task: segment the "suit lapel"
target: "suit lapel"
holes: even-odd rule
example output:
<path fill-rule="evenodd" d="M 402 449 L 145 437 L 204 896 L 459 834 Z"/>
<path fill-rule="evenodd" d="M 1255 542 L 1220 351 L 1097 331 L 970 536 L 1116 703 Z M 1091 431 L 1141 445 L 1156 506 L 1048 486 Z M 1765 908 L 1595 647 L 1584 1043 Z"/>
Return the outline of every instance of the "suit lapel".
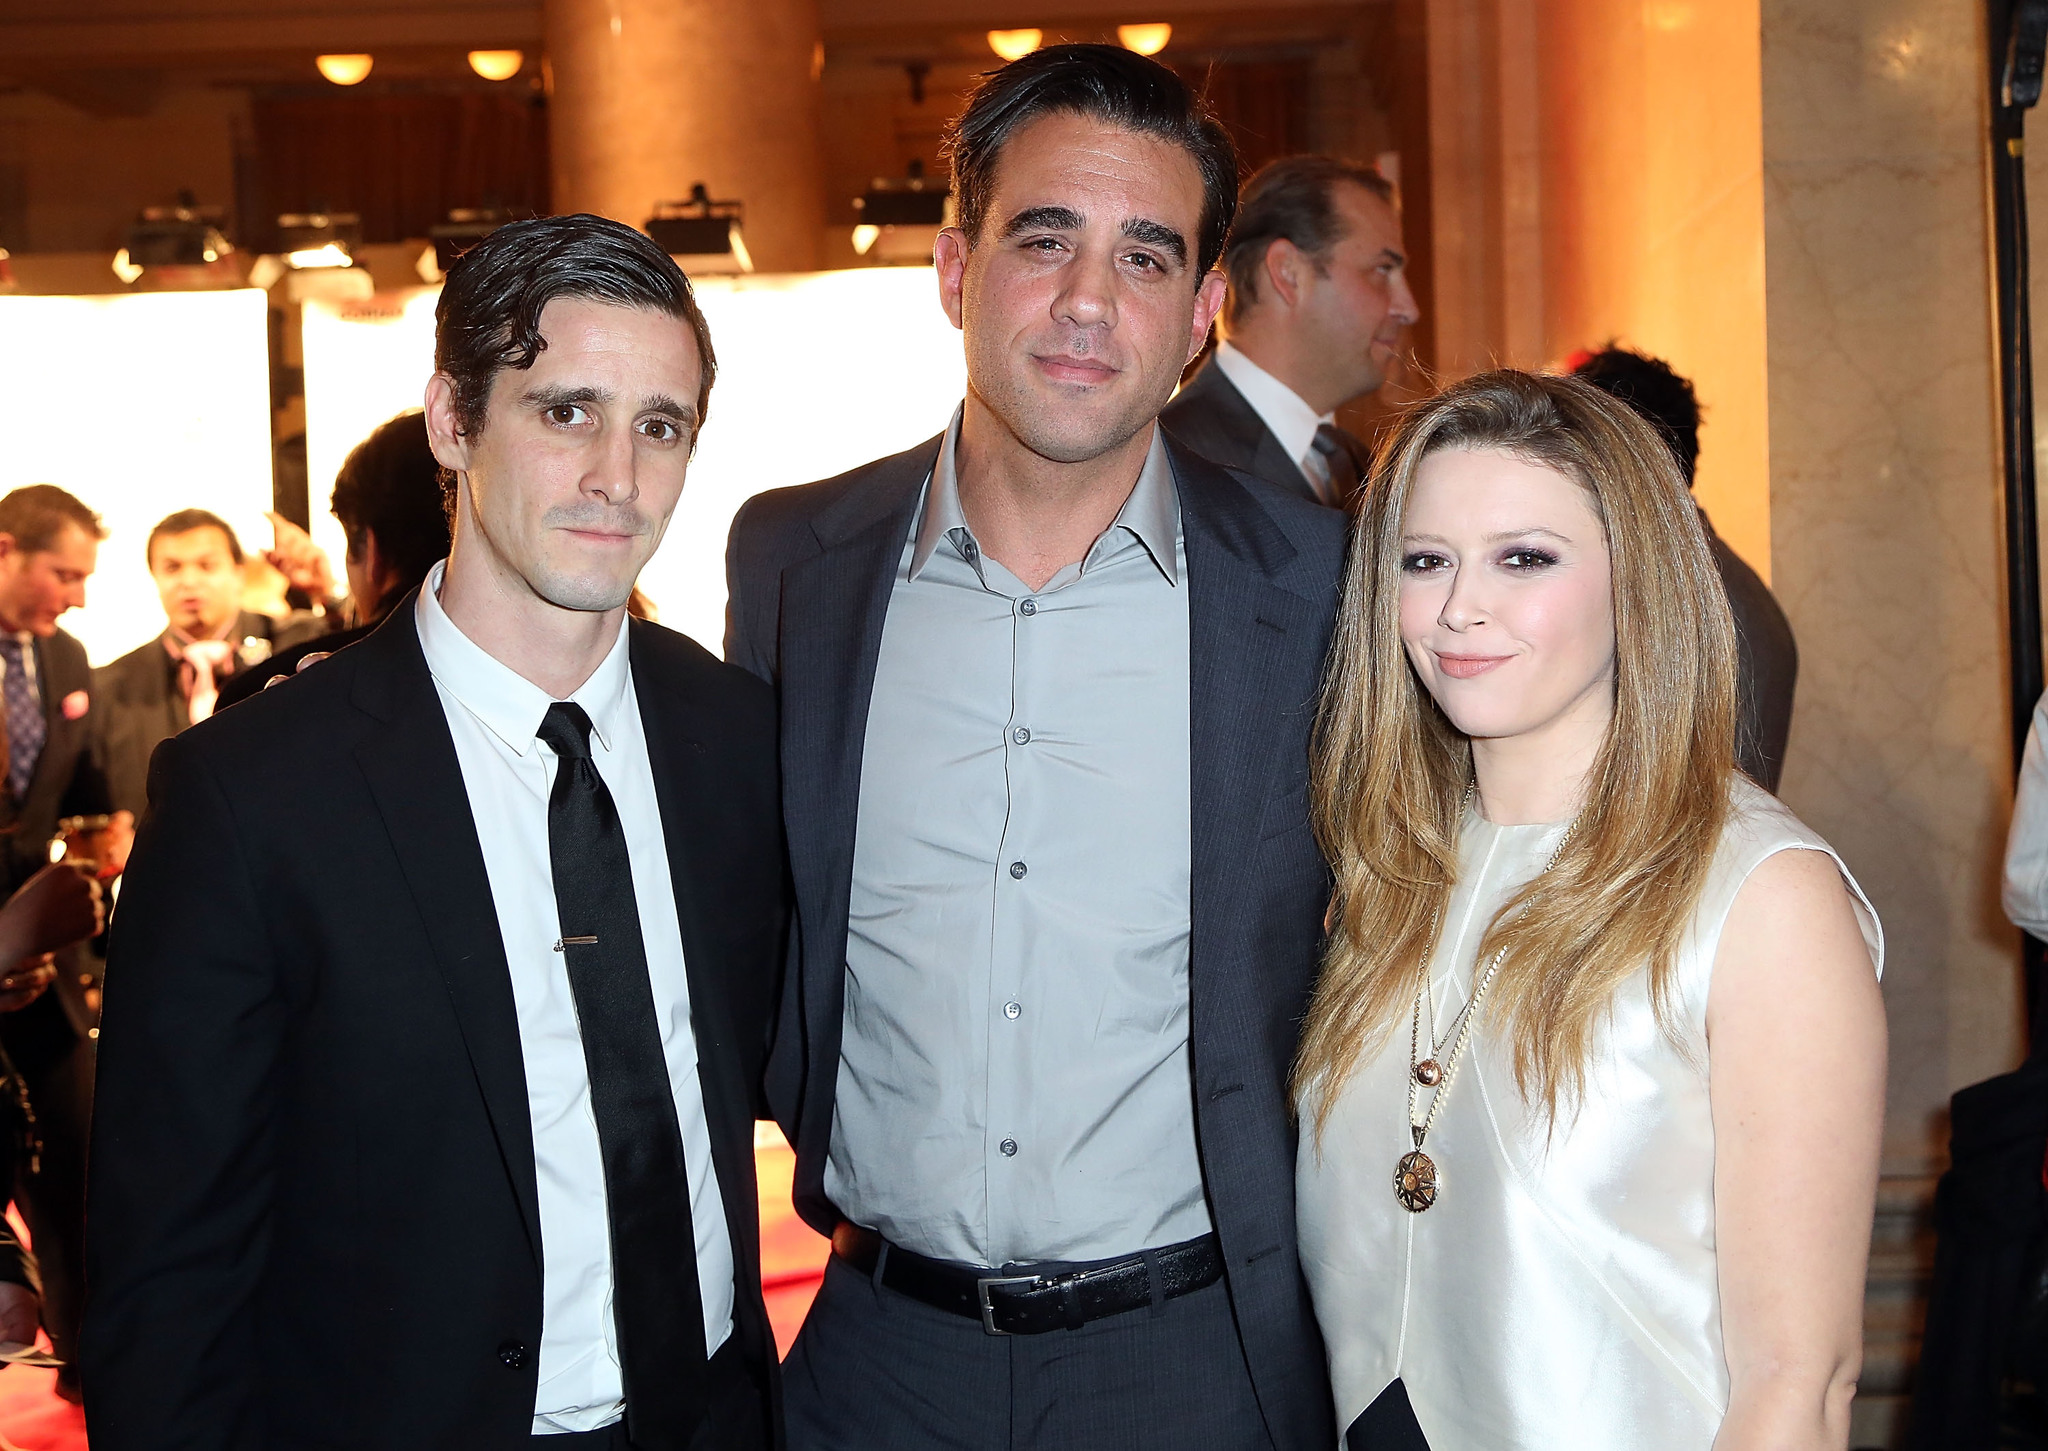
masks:
<path fill-rule="evenodd" d="M 935 439 L 929 446 L 889 461 L 862 490 L 812 521 L 820 552 L 788 567 L 783 574 L 778 652 L 786 828 L 797 902 L 811 904 L 800 925 L 818 941 L 845 936 L 866 724 L 889 599 L 919 498 L 938 449 Z M 802 983 L 804 1023 L 813 1044 L 812 1062 L 836 1065 L 843 1007 L 843 951 L 803 954 L 815 977 Z M 826 1093 L 807 1095 L 799 1131 L 806 1140 L 829 1130 L 829 1115 L 809 1112 L 812 1105 L 830 1103 L 829 1078 Z"/>
<path fill-rule="evenodd" d="M 637 701 L 641 714 L 677 910 L 703 1099 L 714 1142 L 731 1152 L 750 1152 L 753 1094 L 745 1079 L 729 1003 L 718 965 L 723 959 L 712 918 L 718 904 L 704 900 L 707 889 L 719 880 L 717 829 L 702 813 L 702 805 L 720 793 L 693 720 L 696 704 L 653 668 L 636 627 L 629 648 Z M 759 1207 L 743 1191 L 751 1180 L 722 1165 L 718 1180 L 730 1232 L 754 1238 Z"/>
<path fill-rule="evenodd" d="M 355 704 L 383 723 L 355 751 L 408 884 L 453 1007 L 526 1228 L 536 1265 L 540 1264 L 540 1233 L 530 1111 L 515 1004 L 490 885 L 447 720 L 420 651 L 410 595 L 384 625 L 354 648 L 365 651 L 354 691 Z"/>
<path fill-rule="evenodd" d="M 1189 574 L 1191 725 L 1191 1006 L 1198 1022 L 1209 1019 L 1229 985 L 1218 980 L 1206 946 L 1227 936 L 1249 847 L 1257 842 L 1263 809 L 1282 764 L 1271 749 L 1274 716 L 1295 709 L 1313 710 L 1314 702 L 1280 699 L 1288 637 L 1315 627 L 1315 606 L 1274 583 L 1274 576 L 1295 558 L 1295 548 L 1242 484 L 1187 450 L 1169 447 L 1181 504 Z"/>
<path fill-rule="evenodd" d="M 1197 381 L 1206 381 L 1210 405 L 1224 419 L 1230 435 L 1241 443 L 1242 459 L 1230 461 L 1247 473 L 1291 489 L 1315 501 L 1315 491 L 1296 460 L 1291 459 L 1258 412 L 1216 364 L 1213 356 L 1205 365 Z"/>

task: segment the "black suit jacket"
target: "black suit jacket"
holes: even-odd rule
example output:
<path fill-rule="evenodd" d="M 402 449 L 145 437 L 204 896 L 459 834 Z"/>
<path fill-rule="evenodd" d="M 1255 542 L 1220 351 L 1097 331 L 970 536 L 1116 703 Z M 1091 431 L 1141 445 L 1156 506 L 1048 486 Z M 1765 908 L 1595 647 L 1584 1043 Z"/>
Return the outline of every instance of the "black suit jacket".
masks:
<path fill-rule="evenodd" d="M 106 769 L 115 809 L 131 810 L 139 816 L 146 803 L 150 757 L 159 742 L 189 727 L 189 708 L 178 687 L 179 665 L 164 648 L 162 634 L 93 672 L 97 699 L 93 717 L 97 753 Z M 282 649 L 323 632 L 326 622 L 308 615 L 282 622 L 254 612 L 242 612 L 228 638 L 239 647 L 244 639 L 261 639 Z M 222 683 L 232 682 L 242 672 L 238 671 Z"/>
<path fill-rule="evenodd" d="M 1211 353 L 1161 413 L 1161 421 L 1171 436 L 1207 459 L 1272 484 L 1313 503 L 1321 504 L 1312 484 L 1246 398 L 1216 365 Z M 1372 461 L 1362 441 L 1340 428 L 1338 435 L 1364 479 Z"/>
<path fill-rule="evenodd" d="M 1737 764 L 1755 781 L 1774 794 L 1778 790 L 1789 737 L 1798 664 L 1796 643 L 1787 619 L 1770 590 L 1753 569 L 1720 538 L 1702 510 L 1700 518 L 1730 605 L 1738 644 L 1738 697 Z"/>
<path fill-rule="evenodd" d="M 23 799 L 18 805 L 0 788 L 0 901 L 49 861 L 48 847 L 59 820 L 65 816 L 102 814 L 114 809 L 108 779 L 95 744 L 94 723 L 104 704 L 96 695 L 92 671 L 82 644 L 63 630 L 35 641 L 34 652 L 47 736 Z M 64 970 L 51 989 L 24 1010 L 0 1015 L 0 1045 L 32 1079 L 83 1039 L 93 1019 L 75 970 Z"/>
<path fill-rule="evenodd" d="M 1168 440 L 1186 540 L 1190 616 L 1192 848 L 1190 982 L 1194 1117 L 1205 1182 L 1244 1348 L 1269 1429 L 1280 1448 L 1326 1448 L 1335 1441 L 1324 1355 L 1296 1257 L 1293 1129 L 1286 1082 L 1318 958 L 1329 879 L 1308 820 L 1308 739 L 1335 609 L 1346 519 L 1216 466 Z M 937 453 L 937 439 L 829 481 L 757 496 L 735 518 L 728 557 L 731 590 L 727 658 L 779 685 L 784 795 L 800 944 L 770 1068 L 769 1100 L 798 1153 L 795 1202 L 808 1223 L 828 1234 L 841 1217 L 822 1190 L 840 1053 L 849 901 L 863 741 L 885 615 L 918 500 Z"/>
<path fill-rule="evenodd" d="M 535 1162 L 515 1005 L 489 883 L 444 709 L 425 665 L 409 599 L 375 635 L 313 669 L 162 744 L 151 770 L 151 800 L 113 925 L 88 1204 L 88 1299 L 82 1355 L 95 1451 L 376 1447 L 383 1451 L 526 1451 L 534 1407 L 543 1306 Z M 775 1352 L 761 1297 L 752 1130 L 783 946 L 785 885 L 771 692 L 678 634 L 634 621 L 630 649 L 677 899 L 707 1114 L 736 1264 L 736 1343 L 770 1403 Z"/>

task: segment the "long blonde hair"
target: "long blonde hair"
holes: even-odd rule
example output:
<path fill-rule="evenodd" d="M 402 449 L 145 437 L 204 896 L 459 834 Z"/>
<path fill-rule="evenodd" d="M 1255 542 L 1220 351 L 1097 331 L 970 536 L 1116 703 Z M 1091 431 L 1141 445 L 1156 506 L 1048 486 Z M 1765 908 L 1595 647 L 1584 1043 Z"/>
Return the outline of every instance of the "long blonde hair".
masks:
<path fill-rule="evenodd" d="M 1662 438 L 1625 406 L 1578 379 L 1501 370 L 1469 378 L 1413 409 L 1374 468 L 1347 574 L 1316 736 L 1313 782 L 1314 825 L 1337 877 L 1330 938 L 1295 1068 L 1296 1092 L 1312 1097 L 1318 1135 L 1342 1082 L 1408 1020 L 1457 872 L 1457 835 L 1471 769 L 1470 743 L 1442 714 L 1410 668 L 1398 630 L 1403 522 L 1419 464 L 1439 449 L 1496 450 L 1557 471 L 1584 487 L 1602 524 L 1610 553 L 1616 651 L 1613 720 L 1587 779 L 1576 831 L 1553 867 L 1515 895 L 1491 923 L 1477 951 L 1481 963 L 1503 954 L 1484 1012 L 1506 1032 L 1519 1091 L 1551 1117 L 1578 1100 L 1595 1037 L 1618 989 L 1648 964 L 1652 998 L 1664 1018 L 1675 957 L 1725 824 L 1735 729 L 1735 637 L 1725 594 L 1687 488 Z"/>

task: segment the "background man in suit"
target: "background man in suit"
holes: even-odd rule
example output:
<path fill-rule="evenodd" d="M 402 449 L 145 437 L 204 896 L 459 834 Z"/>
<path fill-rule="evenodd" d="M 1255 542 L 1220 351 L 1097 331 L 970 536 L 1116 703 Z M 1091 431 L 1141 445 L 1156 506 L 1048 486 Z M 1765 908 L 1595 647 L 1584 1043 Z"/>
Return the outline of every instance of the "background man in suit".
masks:
<path fill-rule="evenodd" d="M 1223 340 L 1161 416 L 1171 434 L 1209 458 L 1333 506 L 1346 507 L 1370 463 L 1364 444 L 1333 421 L 1337 408 L 1382 387 L 1401 353 L 1404 331 L 1419 321 L 1419 309 L 1405 277 L 1405 251 L 1392 187 L 1373 169 L 1321 155 L 1283 158 L 1260 170 L 1246 186 L 1225 260 L 1230 283 L 1222 319 Z"/>
<path fill-rule="evenodd" d="M 709 335 L 682 272 L 650 240 L 616 222 L 576 215 L 506 225 L 452 267 L 441 298 L 428 424 L 457 501 L 450 559 L 367 641 L 160 746 L 146 820 L 116 918 L 93 1165 L 86 1382 L 94 1451 L 173 1446 L 709 1451 L 770 1445 L 775 1350 L 760 1293 L 752 1125 L 784 934 L 771 692 L 677 634 L 626 620 L 625 602 L 675 508 L 714 374 Z"/>
<path fill-rule="evenodd" d="M 1322 1353 L 1296 1260 L 1287 1074 L 1315 963 L 1329 881 L 1306 820 L 1307 740 L 1345 534 L 1343 517 L 1209 464 L 1165 439 L 1156 417 L 1222 300 L 1213 272 L 1235 201 L 1230 141 L 1173 72 L 1118 47 L 1059 45 L 987 77 L 949 136 L 961 219 L 936 244 L 941 301 L 966 338 L 968 396 L 943 437 L 835 480 L 757 497 L 733 525 L 728 655 L 780 686 L 785 796 L 802 945 L 770 1072 L 770 1097 L 797 1150 L 797 1206 L 835 1247 L 823 1287 L 784 1370 L 792 1447 L 1328 1447 L 1336 1439 Z"/>
<path fill-rule="evenodd" d="M 156 524 L 146 543 L 146 560 L 167 620 L 164 633 L 94 672 L 99 708 L 93 715 L 99 748 L 116 808 L 137 815 L 146 803 L 148 763 L 157 743 L 214 713 L 222 685 L 240 670 L 268 656 L 271 651 L 323 633 L 325 621 L 307 614 L 282 621 L 241 609 L 244 552 L 231 527 L 216 514 L 197 508 L 177 511 Z"/>
<path fill-rule="evenodd" d="M 0 497 L 0 704 L 4 704 L 4 790 L 0 790 L 0 883 L 11 894 L 49 863 L 48 847 L 63 816 L 107 814 L 113 807 L 105 774 L 92 745 L 93 681 L 83 645 L 56 625 L 65 610 L 82 606 L 104 532 L 97 515 L 69 493 L 52 485 L 33 485 Z M 0 1041 L 26 1084 L 42 1146 L 39 1166 L 23 1155 L 14 1188 L 42 1267 L 45 1321 L 58 1356 L 69 1362 L 57 1381 L 60 1393 L 77 1398 L 76 1344 L 83 1289 L 82 1260 L 84 1164 L 93 1079 L 89 958 L 72 951 L 64 955 L 49 991 L 24 1008 L 0 1017 Z M 111 835 L 102 868 L 119 870 L 130 834 L 124 821 Z"/>
<path fill-rule="evenodd" d="M 1797 671 L 1797 644 L 1788 621 L 1766 583 L 1717 534 L 1703 509 L 1698 513 L 1726 591 L 1736 627 L 1738 650 L 1738 711 L 1737 764 L 1760 785 L 1777 792 L 1789 736 Z M 1661 360 L 1612 345 L 1575 361 L 1574 373 L 1624 402 L 1656 427 L 1672 450 L 1689 488 L 1694 481 L 1699 451 L 1700 408 L 1691 383 Z"/>
<path fill-rule="evenodd" d="M 364 637 L 423 582 L 431 567 L 449 552 L 449 523 L 423 413 L 414 409 L 381 425 L 352 450 L 335 477 L 331 507 L 347 539 L 345 566 L 352 626 L 278 651 L 262 663 L 236 673 L 220 691 L 221 709 L 253 694 L 274 679 L 294 674 L 310 656 L 330 654 Z"/>

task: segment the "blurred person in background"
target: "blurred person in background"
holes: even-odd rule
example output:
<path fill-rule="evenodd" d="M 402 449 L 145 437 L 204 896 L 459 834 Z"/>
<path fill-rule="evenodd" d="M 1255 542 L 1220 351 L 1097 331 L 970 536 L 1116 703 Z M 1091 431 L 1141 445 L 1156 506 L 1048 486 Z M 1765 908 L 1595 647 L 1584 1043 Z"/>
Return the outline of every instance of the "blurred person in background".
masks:
<path fill-rule="evenodd" d="M 92 674 L 83 645 L 56 624 L 63 612 L 81 606 L 105 531 L 97 515 L 67 491 L 44 483 L 15 490 L 0 498 L 0 705 L 4 705 L 4 740 L 0 740 L 0 890 L 12 895 L 49 864 L 49 846 L 63 817 L 105 817 L 114 810 L 106 776 L 94 748 Z M 44 991 L 0 1018 L 0 1045 L 13 1062 L 32 1102 L 42 1149 L 39 1158 L 18 1161 L 14 1195 L 34 1241 L 42 1271 L 45 1326 L 65 1367 L 56 1381 L 59 1394 L 78 1399 L 75 1348 L 82 1298 L 84 1151 L 93 1090 L 91 978 L 80 953 L 66 953 Z M 101 874 L 114 875 L 125 860 L 133 821 L 116 816 L 100 854 Z"/>
<path fill-rule="evenodd" d="M 345 565 L 349 594 L 346 610 L 347 628 L 306 640 L 239 674 L 221 690 L 220 707 L 230 705 L 369 634 L 423 581 L 429 571 L 449 550 L 449 520 L 445 510 L 438 463 L 431 452 L 423 412 L 414 409 L 382 424 L 352 450 L 336 476 L 331 507 L 347 538 Z M 319 588 L 319 568 L 297 543 L 302 538 L 324 563 L 325 555 L 295 527 L 288 533 L 280 523 L 280 553 L 290 553 L 286 575 Z"/>
<path fill-rule="evenodd" d="M 1224 263 L 1229 281 L 1218 346 L 1160 415 L 1169 432 L 1210 459 L 1334 507 L 1347 507 L 1370 466 L 1365 443 L 1335 424 L 1335 410 L 1382 387 L 1400 357 L 1405 332 L 1419 320 L 1419 308 L 1405 276 L 1406 255 L 1393 187 L 1371 168 L 1320 154 L 1275 160 L 1246 185 Z"/>
<path fill-rule="evenodd" d="M 1773 793 L 1778 791 L 1790 729 L 1798 662 L 1795 638 L 1785 614 L 1760 576 L 1718 536 L 1703 509 L 1698 512 L 1735 621 L 1738 650 L 1737 765 L 1757 783 Z M 1655 428 L 1675 456 L 1688 488 L 1694 484 L 1699 452 L 1700 408 L 1692 384 L 1661 360 L 1611 344 L 1574 360 L 1571 372 L 1626 404 Z"/>
<path fill-rule="evenodd" d="M 242 610 L 244 553 L 231 527 L 216 514 L 197 508 L 177 511 L 158 523 L 148 537 L 145 557 L 168 623 L 162 634 L 94 672 L 99 708 L 94 714 L 95 736 L 116 809 L 138 815 L 145 806 L 149 759 L 158 743 L 214 713 L 224 681 L 279 649 L 324 631 L 320 618 L 300 612 L 281 620 Z"/>

